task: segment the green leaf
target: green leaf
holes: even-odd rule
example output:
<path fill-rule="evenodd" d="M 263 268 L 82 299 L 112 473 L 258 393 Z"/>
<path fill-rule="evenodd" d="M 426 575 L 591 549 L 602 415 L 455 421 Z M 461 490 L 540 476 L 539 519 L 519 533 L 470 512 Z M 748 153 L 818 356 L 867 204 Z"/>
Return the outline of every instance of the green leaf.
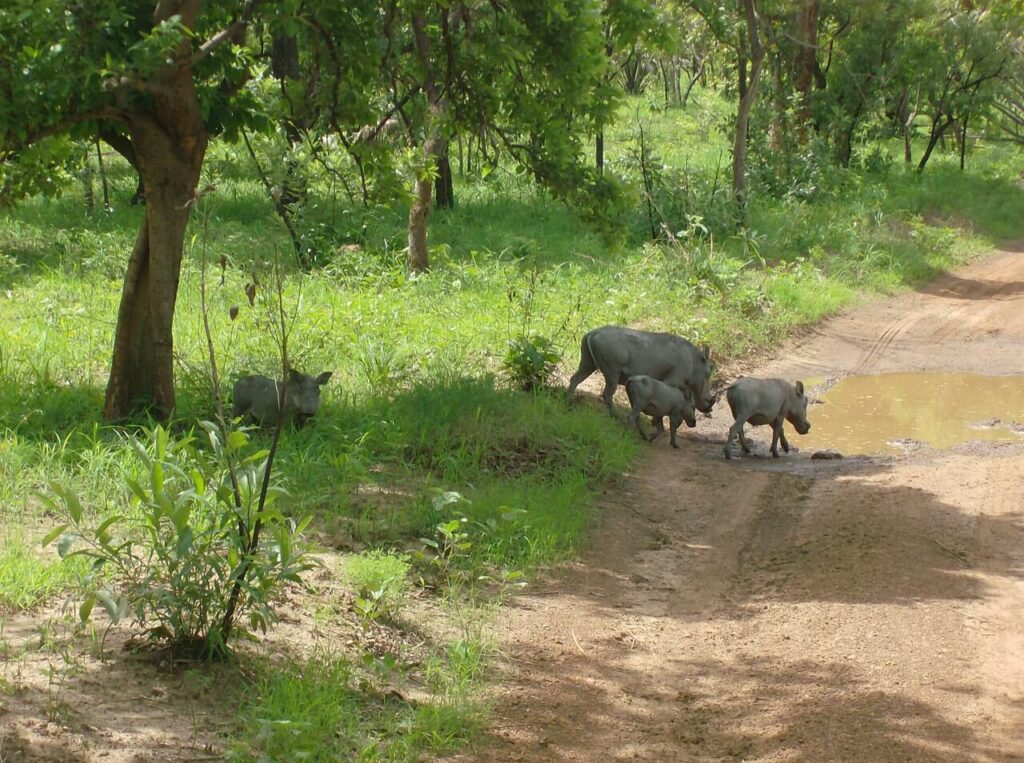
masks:
<path fill-rule="evenodd" d="M 244 432 L 235 429 L 228 434 L 227 441 L 229 451 L 236 451 L 244 447 L 249 442 L 249 436 Z"/>
<path fill-rule="evenodd" d="M 191 513 L 191 505 L 187 500 L 173 510 L 172 519 L 176 530 L 181 531 L 188 526 Z"/>
<path fill-rule="evenodd" d="M 118 604 L 110 593 L 105 591 L 97 591 L 95 595 L 99 600 L 113 623 L 117 623 L 120 619 L 121 613 L 121 609 Z"/>
<path fill-rule="evenodd" d="M 176 549 L 177 555 L 180 557 L 185 557 L 191 550 L 193 542 L 193 532 L 191 528 L 187 526 L 179 531 Z"/>
<path fill-rule="evenodd" d="M 98 537 L 105 536 L 109 527 L 123 518 L 121 515 L 116 514 L 110 516 L 99 525 L 94 532 L 94 535 Z"/>
<path fill-rule="evenodd" d="M 90 595 L 84 599 L 79 608 L 79 617 L 81 622 L 87 622 L 90 616 L 96 600 L 94 596 Z"/>
<path fill-rule="evenodd" d="M 62 524 L 52 529 L 40 542 L 41 546 L 47 546 L 67 529 L 68 524 Z"/>
<path fill-rule="evenodd" d="M 136 480 L 129 478 L 125 478 L 125 482 L 133 493 L 139 500 L 144 502 L 148 500 L 148 497 L 146 493 Z"/>
<path fill-rule="evenodd" d="M 313 515 L 306 515 L 300 519 L 293 530 L 293 534 L 297 535 L 301 535 L 309 525 L 313 519 Z"/>
<path fill-rule="evenodd" d="M 63 559 L 67 556 L 70 549 L 75 540 L 77 540 L 79 536 L 72 533 L 64 533 L 62 536 L 57 546 L 58 555 Z"/>
<path fill-rule="evenodd" d="M 83 508 L 75 492 L 60 485 L 54 483 L 54 488 L 64 501 L 67 511 L 74 523 L 80 523 L 83 513 Z"/>

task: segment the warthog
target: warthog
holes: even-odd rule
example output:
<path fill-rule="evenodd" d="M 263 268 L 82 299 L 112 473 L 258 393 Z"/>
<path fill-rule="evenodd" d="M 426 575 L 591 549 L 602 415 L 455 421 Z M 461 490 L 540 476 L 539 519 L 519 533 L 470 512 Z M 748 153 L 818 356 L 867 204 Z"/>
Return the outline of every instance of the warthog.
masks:
<path fill-rule="evenodd" d="M 611 412 L 614 391 L 619 384 L 625 384 L 630 377 L 642 375 L 656 379 L 672 387 L 689 390 L 698 410 L 709 414 L 718 396 L 710 392 L 710 380 L 715 367 L 710 359 L 710 350 L 706 345 L 699 349 L 687 340 L 669 333 L 645 331 L 610 325 L 589 331 L 582 339 L 579 367 L 570 380 L 566 398 L 571 401 L 576 387 L 596 370 L 600 370 L 606 381 L 602 397 Z"/>
<path fill-rule="evenodd" d="M 779 378 L 765 379 L 742 377 L 727 388 L 726 397 L 735 420 L 729 431 L 724 450 L 726 459 L 731 459 L 730 445 L 734 437 L 738 436 L 744 453 L 750 453 L 749 444 L 742 431 L 745 423 L 757 426 L 770 424 L 773 429 L 771 452 L 774 457 L 778 457 L 777 444 L 781 441 L 784 451 L 789 452 L 789 446 L 783 430 L 783 421 L 788 420 L 802 436 L 811 429 L 806 417 L 807 402 L 802 381 L 798 381 L 793 384 Z"/>
<path fill-rule="evenodd" d="M 679 448 L 676 439 L 676 431 L 684 420 L 689 428 L 696 427 L 695 406 L 688 388 L 681 390 L 651 377 L 643 375 L 635 375 L 627 380 L 626 389 L 631 405 L 631 412 L 626 423 L 634 422 L 639 432 L 648 442 L 652 442 L 664 432 L 663 417 L 668 415 L 670 424 L 670 443 L 673 448 Z M 650 415 L 656 431 L 649 436 L 645 434 L 640 422 L 640 412 Z"/>
<path fill-rule="evenodd" d="M 262 426 L 276 423 L 280 409 L 279 402 L 283 388 L 284 398 L 284 416 L 286 421 L 291 420 L 301 427 L 318 411 L 320 404 L 320 387 L 331 378 L 332 372 L 325 372 L 315 377 L 290 369 L 287 384 L 261 375 L 248 375 L 237 380 L 233 389 L 233 417 L 246 416 Z"/>

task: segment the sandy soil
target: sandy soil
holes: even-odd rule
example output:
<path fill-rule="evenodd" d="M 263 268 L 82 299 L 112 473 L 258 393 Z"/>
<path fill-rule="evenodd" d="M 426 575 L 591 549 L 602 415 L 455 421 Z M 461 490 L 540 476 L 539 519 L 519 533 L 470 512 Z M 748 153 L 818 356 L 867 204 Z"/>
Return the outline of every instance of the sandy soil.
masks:
<path fill-rule="evenodd" d="M 514 599 L 499 625 L 507 682 L 495 702 L 497 722 L 486 744 L 461 759 L 497 761 L 720 761 L 997 761 L 1024 760 L 1024 444 L 969 443 L 944 451 L 920 448 L 901 456 L 812 461 L 808 452 L 725 462 L 720 448 L 731 419 L 725 405 L 685 435 L 679 452 L 662 439 L 621 489 L 604 497 L 601 516 L 581 561 Z M 1019 375 L 1024 363 L 1024 254 L 1006 250 L 914 292 L 861 307 L 794 338 L 775 355 L 741 369 L 746 373 L 801 378 L 916 370 Z M 762 428 L 753 431 L 762 453 L 771 434 Z"/>

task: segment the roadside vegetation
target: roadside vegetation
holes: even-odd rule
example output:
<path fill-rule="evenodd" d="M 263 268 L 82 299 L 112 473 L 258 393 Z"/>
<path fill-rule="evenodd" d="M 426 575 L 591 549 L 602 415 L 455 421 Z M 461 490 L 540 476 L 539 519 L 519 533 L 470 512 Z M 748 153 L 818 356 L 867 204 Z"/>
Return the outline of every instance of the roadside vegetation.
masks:
<path fill-rule="evenodd" d="M 697 76 L 685 104 L 662 97 L 658 83 L 610 103 L 600 118 L 604 171 L 599 180 L 502 156 L 454 173 L 457 201 L 429 217 L 429 248 L 412 263 L 409 195 L 382 186 L 424 172 L 407 153 L 369 178 L 384 201 L 359 203 L 353 159 L 340 170 L 281 142 L 281 133 L 210 143 L 184 242 L 173 333 L 173 416 L 109 417 L 112 386 L 111 349 L 124 288 L 126 255 L 154 208 L 130 205 L 139 178 L 128 162 L 106 150 L 101 168 L 92 145 L 14 193 L 21 175 L 6 175 L 7 191 L 25 198 L 4 211 L 0 231 L 0 617 L 47 612 L 48 602 L 91 597 L 115 616 L 132 619 L 106 592 L 104 576 L 81 557 L 59 560 L 57 526 L 91 526 L 101 547 L 106 518 L 159 510 L 166 494 L 216 514 L 216 487 L 226 482 L 202 422 L 217 419 L 200 296 L 201 261 L 206 261 L 206 314 L 224 387 L 247 372 L 280 376 L 281 343 L 268 328 L 281 304 L 290 318 L 289 361 L 305 373 L 333 372 L 314 422 L 284 432 L 276 449 L 273 480 L 280 520 L 305 529 L 294 570 L 272 557 L 274 588 L 254 597 L 253 632 L 272 624 L 287 607 L 292 650 L 245 644 L 233 654 L 246 680 L 223 684 L 236 711 L 223 740 L 230 759 L 413 760 L 470 745 L 486 723 L 486 683 L 494 672 L 486 619 L 511 591 L 579 550 L 599 496 L 633 467 L 642 449 L 637 436 L 588 401 L 569 407 L 561 394 L 584 331 L 610 322 L 672 332 L 710 347 L 719 367 L 861 299 L 914 286 L 986 249 L 1019 238 L 1024 209 L 1017 148 L 991 127 L 971 139 L 966 170 L 954 142 L 936 149 L 924 172 L 904 160 L 904 138 L 875 123 L 840 162 L 823 136 L 783 151 L 766 145 L 771 103 L 755 112 L 741 205 L 732 178 L 734 100 L 724 92 L 726 80 Z M 264 167 L 300 167 L 304 188 L 284 211 L 280 185 L 267 189 Z M 160 546 L 174 575 L 194 549 L 191 531 Z M 304 642 L 294 632 L 343 621 L 357 634 L 345 643 L 317 636 Z M 272 441 L 268 432 L 231 441 L 253 465 Z M 920 156 L 936 133 L 922 116 L 910 146 Z M 164 464 L 183 481 L 171 494 L 153 463 Z M 239 559 L 210 545 L 228 577 Z M 212 606 L 215 595 L 183 584 L 179 590 Z M 0 673 L 0 693 L 17 694 L 17 678 Z M 110 205 L 94 203 L 101 173 Z M 578 138 L 581 154 L 596 150 L 592 134 Z M 585 195 L 568 190 L 582 178 L 593 184 Z M 428 119 L 415 126 L 417 140 L 434 128 Z"/>

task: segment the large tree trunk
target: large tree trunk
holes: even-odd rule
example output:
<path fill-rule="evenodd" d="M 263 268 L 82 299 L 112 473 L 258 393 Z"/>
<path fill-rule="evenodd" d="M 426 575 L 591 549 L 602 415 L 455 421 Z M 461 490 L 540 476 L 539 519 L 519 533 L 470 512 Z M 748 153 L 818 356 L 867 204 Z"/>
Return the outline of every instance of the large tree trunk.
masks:
<path fill-rule="evenodd" d="M 413 202 L 410 208 L 408 223 L 408 242 L 407 265 L 411 272 L 425 272 L 429 267 L 429 259 L 427 239 L 427 231 L 431 208 L 433 180 L 429 174 L 424 173 L 417 176 L 414 186 Z M 430 123 L 428 135 L 423 147 L 423 152 L 428 166 L 437 166 L 444 142 L 440 134 L 441 108 L 439 104 L 431 104 L 429 117 Z"/>
<path fill-rule="evenodd" d="M 738 109 L 734 139 L 732 175 L 733 190 L 742 217 L 746 202 L 745 193 L 745 173 L 749 119 L 757 93 L 759 80 L 765 57 L 765 53 L 760 41 L 759 19 L 754 4 L 754 0 L 742 0 L 742 5 L 745 12 L 751 65 L 749 79 L 745 77 L 746 58 L 742 55 L 743 41 L 741 34 L 740 83 L 741 96 Z"/>
<path fill-rule="evenodd" d="M 427 72 L 423 87 L 428 99 L 427 136 L 423 145 L 424 166 L 436 168 L 442 155 L 446 154 L 446 141 L 442 133 L 446 109 L 441 87 L 435 74 L 430 55 L 430 44 L 424 19 L 420 14 L 414 12 L 411 17 L 414 39 L 421 63 Z M 431 208 L 431 200 L 433 181 L 429 173 L 419 173 L 414 184 L 413 201 L 409 212 L 407 265 L 411 272 L 425 272 L 429 266 L 429 257 L 427 245 L 427 229 Z M 447 12 L 442 8 L 442 27 L 447 28 Z"/>
<path fill-rule="evenodd" d="M 410 208 L 408 223 L 408 242 L 407 265 L 411 272 L 425 272 L 429 267 L 429 258 L 427 242 L 427 229 L 430 213 L 432 189 L 432 182 L 429 178 L 417 178 L 415 184 L 413 202 Z"/>
<path fill-rule="evenodd" d="M 818 21 L 819 15 L 819 0 L 805 0 L 799 11 L 797 19 L 797 33 L 800 44 L 795 59 L 795 87 L 800 96 L 798 111 L 798 135 L 801 145 L 807 141 L 807 126 L 811 120 L 811 99 L 817 65 Z"/>
<path fill-rule="evenodd" d="M 146 196 L 146 212 L 127 268 L 116 327 L 112 362 L 103 415 L 108 420 L 122 419 L 145 409 L 162 421 L 172 416 L 175 405 L 173 362 L 173 322 L 185 232 L 208 141 L 190 71 L 183 67 L 170 71 L 150 110 L 133 113 L 129 132 Z"/>
<path fill-rule="evenodd" d="M 786 118 L 786 96 L 783 90 L 783 63 L 781 54 L 776 53 L 772 58 L 771 66 L 772 70 L 772 90 L 773 118 L 769 130 L 769 145 L 772 151 L 779 152 L 783 147 L 783 136 L 787 133 Z"/>

